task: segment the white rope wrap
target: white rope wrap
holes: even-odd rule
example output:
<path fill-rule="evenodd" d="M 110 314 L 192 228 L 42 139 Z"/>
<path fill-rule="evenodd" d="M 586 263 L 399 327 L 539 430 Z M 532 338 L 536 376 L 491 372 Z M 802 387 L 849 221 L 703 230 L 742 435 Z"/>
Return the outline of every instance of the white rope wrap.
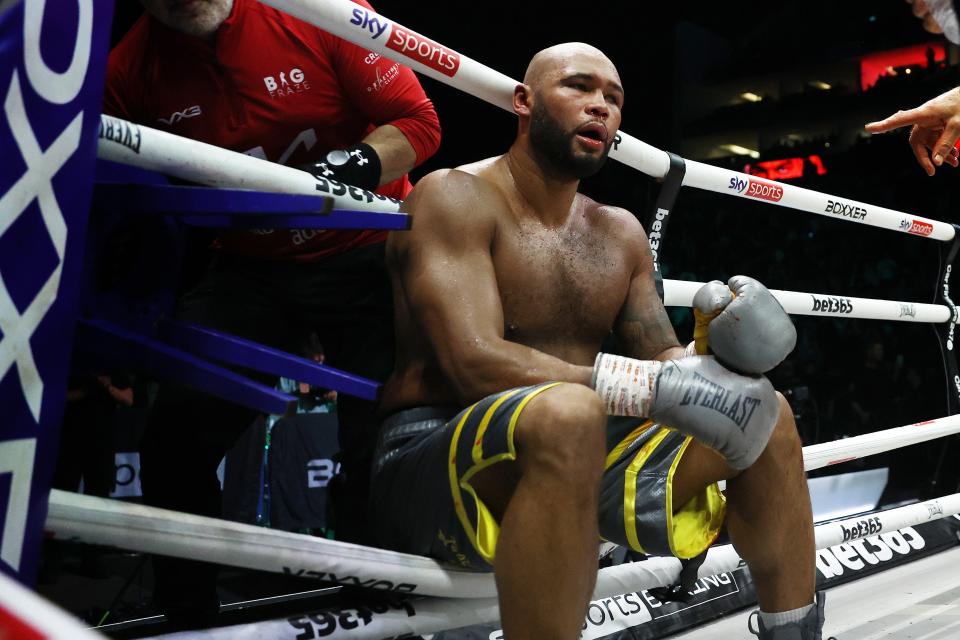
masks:
<path fill-rule="evenodd" d="M 58 538 L 101 543 L 127 549 L 281 573 L 293 573 L 353 586 L 360 586 L 403 594 L 412 593 L 459 598 L 474 598 L 494 595 L 496 591 L 492 580 L 484 574 L 450 569 L 429 558 L 318 538 L 312 536 L 268 529 L 261 527 L 51 489 L 46 528 Z"/>
<path fill-rule="evenodd" d="M 921 303 L 878 299 L 860 298 L 827 294 L 777 290 L 770 291 L 790 315 L 800 315 L 881 320 L 907 322 L 942 323 L 949 321 L 952 316 L 949 306 Z M 664 306 L 691 307 L 696 291 L 706 283 L 698 282 L 664 279 Z"/>
<path fill-rule="evenodd" d="M 803 451 L 805 471 L 809 471 L 901 448 L 906 446 L 960 433 L 960 415 L 953 415 L 904 426 L 829 442 L 806 446 Z"/>
<path fill-rule="evenodd" d="M 179 136 L 110 116 L 102 115 L 97 153 L 98 158 L 159 172 L 212 187 L 246 189 L 272 192 L 327 196 L 333 198 L 336 209 L 397 213 L 400 205 L 398 201 L 358 188 L 327 180 L 328 189 L 318 190 L 319 181 L 309 173 L 269 161 Z"/>
<path fill-rule="evenodd" d="M 795 185 L 768 180 L 691 160 L 684 160 L 687 167 L 681 184 L 721 194 L 736 196 L 760 201 L 831 218 L 943 241 L 951 241 L 955 233 L 952 225 L 924 217 L 803 188 Z"/>

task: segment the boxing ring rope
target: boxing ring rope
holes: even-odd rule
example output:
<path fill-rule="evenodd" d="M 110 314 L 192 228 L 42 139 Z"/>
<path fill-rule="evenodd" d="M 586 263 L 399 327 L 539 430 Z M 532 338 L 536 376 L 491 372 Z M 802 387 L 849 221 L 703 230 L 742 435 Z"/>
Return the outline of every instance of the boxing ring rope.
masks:
<path fill-rule="evenodd" d="M 809 472 L 820 468 L 854 460 L 943 437 L 960 433 L 960 415 L 952 415 L 944 417 L 828 442 L 810 445 L 803 447 L 804 469 Z"/>
<path fill-rule="evenodd" d="M 469 599 L 446 598 L 414 598 L 403 605 L 339 610 L 339 617 L 345 615 L 356 624 L 344 625 L 331 624 L 324 637 L 334 639 L 375 640 L 407 634 L 418 635 L 477 624 L 491 623 L 498 619 L 499 613 L 496 597 Z M 847 542 L 893 535 L 900 530 L 960 513 L 960 493 L 876 513 L 822 524 L 815 527 L 816 549 L 824 549 Z M 680 578 L 681 562 L 673 557 L 656 557 L 639 562 L 622 564 L 600 569 L 592 599 L 596 600 L 674 584 Z M 162 638 L 218 640 L 273 640 L 294 637 L 295 629 L 287 618 L 241 625 L 166 635 Z M 733 571 L 741 567 L 741 559 L 731 544 L 711 548 L 698 571 L 698 579 Z M 321 625 L 323 613 L 305 616 Z M 482 574 L 493 585 L 492 574 Z"/>
<path fill-rule="evenodd" d="M 408 66 L 421 73 L 508 111 L 512 111 L 512 94 L 517 81 L 368 9 L 360 7 L 348 0 L 261 0 L 266 4 L 297 17 L 346 40 Z M 952 225 L 923 217 L 778 182 L 763 180 L 751 175 L 720 168 L 694 161 L 684 160 L 687 169 L 681 184 L 718 193 L 754 199 L 811 213 L 944 241 L 951 241 L 956 235 Z M 654 178 L 665 178 L 670 168 L 670 155 L 620 130 L 609 156 Z"/>
<path fill-rule="evenodd" d="M 46 529 L 57 538 L 109 545 L 142 552 L 169 555 L 279 573 L 292 573 L 353 586 L 360 586 L 402 594 L 441 596 L 457 599 L 495 596 L 495 589 L 491 575 L 450 569 L 432 559 L 233 522 L 56 490 L 51 490 Z M 960 432 L 960 416 L 949 416 L 915 424 L 805 447 L 803 452 L 806 471 L 857 459 Z"/>
<path fill-rule="evenodd" d="M 109 116 L 103 115 L 101 119 L 101 133 L 98 156 L 102 159 L 159 172 L 213 187 L 224 187 L 317 195 L 319 180 L 309 173 Z M 815 315 L 882 320 L 942 323 L 950 320 L 951 310 L 945 305 L 849 297 L 827 294 L 772 290 L 788 313 L 795 315 Z M 330 183 L 329 190 L 321 192 L 332 198 L 336 208 L 401 215 L 398 201 L 350 186 L 324 180 Z M 703 283 L 677 280 L 664 280 L 665 306 L 692 306 L 693 296 Z"/>
<path fill-rule="evenodd" d="M 333 198 L 334 208 L 385 213 L 398 213 L 400 202 L 392 198 L 327 179 L 317 178 L 307 172 L 162 131 L 108 115 L 101 115 L 97 154 L 99 159 L 120 163 L 161 173 L 213 187 L 245 189 L 262 191 L 327 196 Z"/>
<path fill-rule="evenodd" d="M 831 294 L 812 293 L 778 290 L 771 290 L 786 312 L 792 315 L 804 315 L 909 322 L 936 323 L 945 323 L 951 319 L 951 309 L 945 305 L 888 300 L 850 297 Z M 692 307 L 694 294 L 706 283 L 666 279 L 664 283 L 664 306 Z"/>
<path fill-rule="evenodd" d="M 297 193 L 333 195 L 341 208 L 395 213 L 399 204 L 385 197 L 331 181 L 339 193 L 318 187 L 318 180 L 308 173 L 108 116 L 101 116 L 98 158 L 124 163 L 217 187 L 229 187 Z M 267 4 L 312 23 L 325 30 L 409 66 L 426 75 L 507 110 L 511 110 L 511 96 L 517 81 L 347 0 L 263 0 Z M 955 238 L 955 227 L 944 222 L 778 182 L 762 180 L 753 176 L 685 159 L 685 171 L 681 185 L 752 199 L 825 216 L 945 241 Z M 667 176 L 671 155 L 621 131 L 617 135 L 609 156 L 654 178 Z M 385 25 L 388 30 L 370 38 L 366 25 Z M 423 56 L 424 44 L 430 55 Z M 431 67 L 420 59 L 435 63 Z"/>

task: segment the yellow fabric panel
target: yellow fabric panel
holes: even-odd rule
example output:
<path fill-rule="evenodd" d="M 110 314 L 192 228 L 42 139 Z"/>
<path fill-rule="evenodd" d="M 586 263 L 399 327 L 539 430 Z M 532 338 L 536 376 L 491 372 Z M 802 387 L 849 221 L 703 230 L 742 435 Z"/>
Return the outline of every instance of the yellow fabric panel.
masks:
<path fill-rule="evenodd" d="M 707 486 L 704 491 L 694 496 L 674 514 L 672 490 L 674 475 L 677 467 L 692 438 L 687 437 L 679 453 L 668 471 L 666 508 L 668 540 L 672 554 L 681 559 L 687 559 L 698 556 L 716 540 L 724 521 L 726 510 L 726 500 L 716 483 Z"/>

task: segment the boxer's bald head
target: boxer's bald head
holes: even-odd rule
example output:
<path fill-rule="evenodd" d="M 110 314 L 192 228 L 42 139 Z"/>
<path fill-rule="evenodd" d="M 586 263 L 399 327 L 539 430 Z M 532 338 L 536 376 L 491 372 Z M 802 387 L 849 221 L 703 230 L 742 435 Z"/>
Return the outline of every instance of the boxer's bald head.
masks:
<path fill-rule="evenodd" d="M 577 42 L 571 42 L 554 45 L 544 49 L 535 54 L 531 60 L 524 75 L 523 82 L 535 90 L 546 81 L 567 67 L 575 67 L 579 64 L 592 63 L 602 67 L 606 67 L 619 84 L 619 75 L 614 65 L 603 52 L 589 44 Z"/>
<path fill-rule="evenodd" d="M 546 170 L 559 175 L 579 179 L 596 173 L 605 161 L 620 123 L 620 111 L 623 101 L 623 90 L 617 69 L 605 54 L 591 45 L 575 42 L 555 45 L 538 52 L 530 61 L 522 84 L 515 89 L 514 107 L 520 117 L 519 140 L 528 142 L 534 154 Z"/>

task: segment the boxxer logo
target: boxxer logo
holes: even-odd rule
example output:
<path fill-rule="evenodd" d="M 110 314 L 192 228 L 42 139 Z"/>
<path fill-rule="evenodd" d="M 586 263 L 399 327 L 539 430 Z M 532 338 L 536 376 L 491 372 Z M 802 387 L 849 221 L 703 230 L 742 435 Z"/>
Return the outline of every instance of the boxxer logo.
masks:
<path fill-rule="evenodd" d="M 5 163 L 26 168 L 23 174 L 0 198 L 6 205 L 0 208 L 0 236 L 9 229 L 33 202 L 38 204 L 46 234 L 56 252 L 56 265 L 31 302 L 17 306 L 0 283 L 0 381 L 11 367 L 16 367 L 27 403 L 34 419 L 39 422 L 44 384 L 29 343 L 34 333 L 57 298 L 66 246 L 68 230 L 52 181 L 76 151 L 80 141 L 83 113 L 79 112 L 54 136 L 37 136 L 34 126 L 45 133 L 43 122 L 32 121 L 25 104 L 19 69 L 15 70 L 5 90 L 4 108 L 16 148 L 6 150 Z M 49 68 L 40 50 L 40 43 L 45 2 L 28 2 L 24 4 L 24 80 L 47 104 L 68 105 L 81 92 L 89 63 L 93 16 L 93 6 L 90 0 L 79 2 L 79 12 L 69 66 L 63 73 Z M 48 145 L 43 149 L 41 139 Z"/>
<path fill-rule="evenodd" d="M 4 123 L 0 128 L 0 145 L 5 171 L 0 172 L 0 240 L 12 227 L 21 231 L 6 238 L 4 248 L 13 259 L 0 262 L 0 383 L 6 383 L 0 432 L 0 474 L 6 487 L 0 496 L 0 561 L 17 573 L 22 569 L 22 560 L 33 553 L 39 529 L 32 521 L 40 504 L 31 495 L 35 464 L 43 464 L 37 454 L 58 428 L 50 419 L 43 393 L 51 377 L 56 380 L 56 361 L 42 342 L 41 328 L 55 304 L 64 305 L 60 295 L 68 239 L 78 223 L 80 205 L 74 202 L 82 191 L 78 167 L 84 166 L 80 149 L 84 117 L 83 105 L 91 104 L 87 84 L 95 22 L 94 0 L 80 0 L 70 3 L 72 11 L 63 12 L 60 3 L 32 0 L 20 3 L 3 3 L 2 51 L 0 58 L 0 97 L 3 103 Z M 38 247 L 50 247 L 49 260 L 35 259 Z M 15 282 L 19 289 L 7 288 Z"/>
<path fill-rule="evenodd" d="M 295 67 L 287 71 L 282 71 L 274 76 L 267 76 L 263 78 L 264 84 L 271 98 L 282 98 L 300 93 L 310 90 L 310 85 L 303 71 L 299 68 Z"/>

